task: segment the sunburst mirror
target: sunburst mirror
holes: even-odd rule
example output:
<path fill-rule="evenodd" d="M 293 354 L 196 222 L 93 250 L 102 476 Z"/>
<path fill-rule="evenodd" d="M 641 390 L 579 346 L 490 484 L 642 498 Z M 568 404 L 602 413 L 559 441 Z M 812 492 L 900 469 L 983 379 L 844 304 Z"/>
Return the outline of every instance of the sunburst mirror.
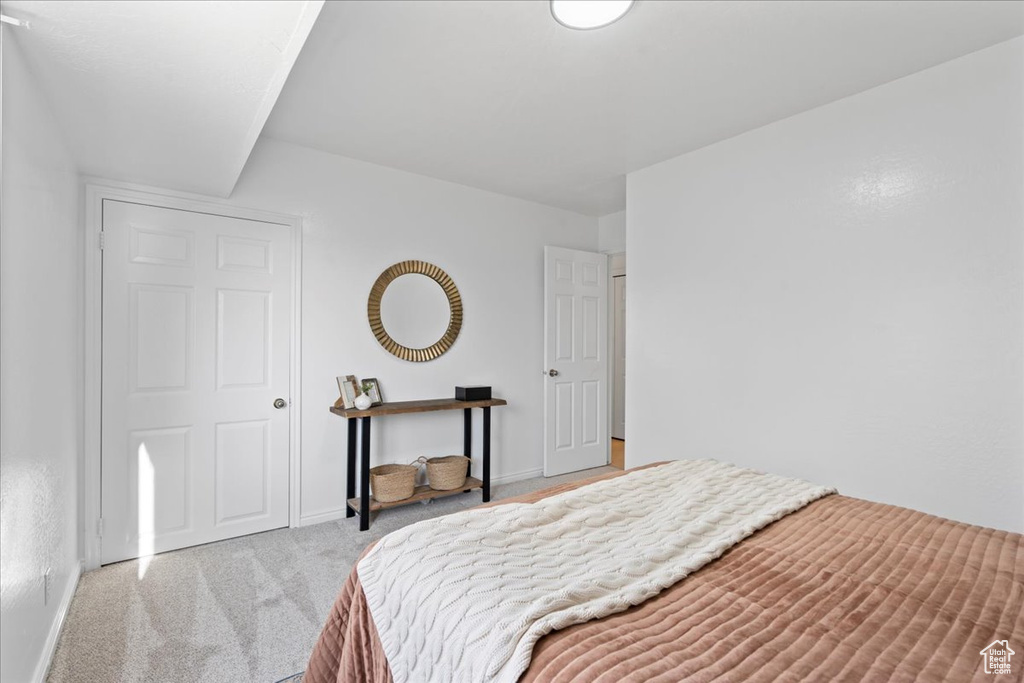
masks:
<path fill-rule="evenodd" d="M 458 336 L 462 326 L 463 312 L 460 294 L 454 282 L 445 271 L 435 265 L 420 260 L 407 260 L 393 265 L 383 271 L 372 286 L 368 300 L 368 319 L 373 334 L 385 350 L 402 359 L 413 362 L 423 362 L 435 359 L 449 350 Z"/>

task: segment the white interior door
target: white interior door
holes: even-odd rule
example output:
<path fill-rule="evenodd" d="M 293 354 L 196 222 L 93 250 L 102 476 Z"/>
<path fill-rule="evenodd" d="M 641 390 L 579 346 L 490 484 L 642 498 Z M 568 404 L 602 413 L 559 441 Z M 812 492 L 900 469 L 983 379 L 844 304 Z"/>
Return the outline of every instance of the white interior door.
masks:
<path fill-rule="evenodd" d="M 613 376 L 612 401 L 613 405 L 612 416 L 613 421 L 611 434 L 613 438 L 625 440 L 625 355 L 626 275 L 613 277 L 613 307 L 614 313 L 613 336 Z"/>
<path fill-rule="evenodd" d="M 608 403 L 607 255 L 547 246 L 545 250 L 545 441 L 544 474 L 550 476 L 605 465 L 609 460 Z"/>
<path fill-rule="evenodd" d="M 292 287 L 290 226 L 117 201 L 103 201 L 103 263 L 101 505 L 102 512 L 101 563 L 107 563 L 285 526 L 289 523 L 289 396 Z M 278 397 L 287 403 L 282 409 L 273 406 Z"/>

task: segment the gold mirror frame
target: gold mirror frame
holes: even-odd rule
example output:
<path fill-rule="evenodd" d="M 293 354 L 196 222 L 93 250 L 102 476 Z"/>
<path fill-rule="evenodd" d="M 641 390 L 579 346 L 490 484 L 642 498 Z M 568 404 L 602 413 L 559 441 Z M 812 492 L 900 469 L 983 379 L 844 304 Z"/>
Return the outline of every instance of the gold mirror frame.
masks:
<path fill-rule="evenodd" d="M 461 297 L 455 284 L 445 271 L 434 265 L 420 260 L 408 260 L 393 265 L 383 271 L 374 283 L 370 292 L 367 306 L 369 323 L 375 337 L 385 350 L 404 360 L 414 362 L 424 362 L 432 360 L 442 355 L 450 349 L 460 332 L 463 320 L 463 311 Z M 411 348 L 401 345 L 392 338 L 385 329 L 381 317 L 381 304 L 385 291 L 392 281 L 405 274 L 419 274 L 427 276 L 439 284 L 447 297 L 450 311 L 449 325 L 440 340 L 430 346 L 423 348 Z"/>

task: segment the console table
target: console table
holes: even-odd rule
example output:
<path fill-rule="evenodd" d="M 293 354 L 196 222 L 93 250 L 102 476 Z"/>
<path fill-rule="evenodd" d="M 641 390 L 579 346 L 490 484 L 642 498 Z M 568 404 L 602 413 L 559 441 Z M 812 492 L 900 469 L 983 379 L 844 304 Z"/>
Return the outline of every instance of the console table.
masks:
<path fill-rule="evenodd" d="M 331 407 L 331 412 L 348 420 L 346 517 L 351 517 L 358 513 L 360 518 L 360 531 L 368 530 L 370 512 L 480 488 L 484 502 L 490 502 L 490 407 L 508 405 L 504 399 L 465 401 L 453 399 L 430 399 L 424 400 L 387 403 L 363 410 Z M 482 463 L 482 480 L 467 476 L 466 485 L 452 491 L 435 491 L 424 485 L 416 487 L 413 497 L 390 503 L 381 503 L 371 499 L 369 482 L 371 427 L 372 418 L 409 413 L 417 413 L 460 409 L 464 411 L 464 456 L 472 458 L 472 408 L 481 408 L 483 416 Z M 359 496 L 356 495 L 356 479 L 357 439 L 360 453 L 359 484 Z"/>

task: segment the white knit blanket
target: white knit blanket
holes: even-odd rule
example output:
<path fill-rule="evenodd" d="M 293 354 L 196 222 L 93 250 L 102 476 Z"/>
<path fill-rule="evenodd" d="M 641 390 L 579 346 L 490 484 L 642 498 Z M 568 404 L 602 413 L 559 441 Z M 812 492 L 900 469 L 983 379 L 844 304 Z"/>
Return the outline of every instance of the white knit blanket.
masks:
<path fill-rule="evenodd" d="M 709 460 L 673 462 L 596 483 L 531 504 L 512 504 L 466 511 L 417 523 L 385 536 L 358 564 L 358 574 L 395 683 L 516 681 L 529 664 L 534 643 L 549 631 L 616 613 L 647 600 L 709 562 L 758 529 L 836 490 L 793 479 L 760 473 Z"/>

